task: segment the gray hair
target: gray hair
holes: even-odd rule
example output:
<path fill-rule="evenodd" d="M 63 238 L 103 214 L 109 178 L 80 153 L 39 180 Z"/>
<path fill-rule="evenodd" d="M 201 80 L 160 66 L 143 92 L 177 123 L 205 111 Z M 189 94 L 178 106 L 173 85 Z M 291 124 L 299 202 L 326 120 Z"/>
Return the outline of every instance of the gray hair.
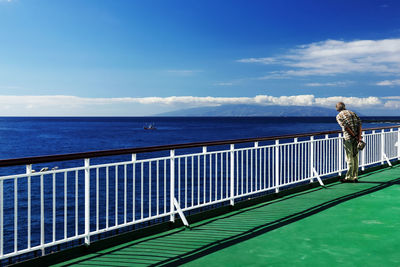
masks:
<path fill-rule="evenodd" d="M 346 108 L 344 103 L 342 102 L 338 102 L 336 105 L 337 109 L 341 111 L 341 110 L 345 110 Z"/>

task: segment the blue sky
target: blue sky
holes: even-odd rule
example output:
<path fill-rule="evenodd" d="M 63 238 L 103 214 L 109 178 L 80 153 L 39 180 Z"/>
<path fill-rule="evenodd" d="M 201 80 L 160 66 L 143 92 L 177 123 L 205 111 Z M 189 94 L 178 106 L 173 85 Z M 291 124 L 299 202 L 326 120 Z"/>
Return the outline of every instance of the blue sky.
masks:
<path fill-rule="evenodd" d="M 344 100 L 350 107 L 361 111 L 365 114 L 400 115 L 400 2 L 395 0 L 325 1 L 279 0 L 275 1 L 169 0 L 130 1 L 108 0 L 62 1 L 0 0 L 0 115 L 120 115 L 124 116 L 149 115 L 177 109 L 228 103 L 332 106 L 337 100 Z"/>

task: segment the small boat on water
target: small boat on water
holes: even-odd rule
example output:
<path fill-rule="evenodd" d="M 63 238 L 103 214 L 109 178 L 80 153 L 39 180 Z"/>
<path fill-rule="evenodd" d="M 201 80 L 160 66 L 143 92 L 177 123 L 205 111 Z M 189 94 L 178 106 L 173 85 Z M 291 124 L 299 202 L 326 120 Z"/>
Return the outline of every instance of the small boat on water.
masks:
<path fill-rule="evenodd" d="M 144 129 L 147 130 L 155 130 L 156 128 L 154 124 L 154 123 L 150 124 L 146 125 L 148 126 L 144 126 Z"/>

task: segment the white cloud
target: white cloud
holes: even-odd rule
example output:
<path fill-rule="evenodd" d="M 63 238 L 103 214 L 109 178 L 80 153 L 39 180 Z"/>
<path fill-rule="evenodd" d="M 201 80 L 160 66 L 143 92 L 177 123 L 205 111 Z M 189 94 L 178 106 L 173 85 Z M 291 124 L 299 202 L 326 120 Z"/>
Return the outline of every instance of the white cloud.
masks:
<path fill-rule="evenodd" d="M 399 75 L 400 71 L 400 39 L 385 39 L 383 40 L 361 40 L 348 42 L 335 40 L 330 40 L 303 45 L 291 50 L 287 53 L 283 55 L 272 57 L 241 59 L 237 62 L 248 63 L 273 64 L 277 64 L 290 69 L 272 73 L 262 78 L 275 78 L 292 76 L 331 75 L 353 73 L 364 73 L 387 74 Z"/>
<path fill-rule="evenodd" d="M 400 101 L 387 101 L 384 105 L 385 108 L 394 109 L 400 109 Z"/>
<path fill-rule="evenodd" d="M 322 98 L 311 95 L 278 96 L 260 95 L 253 97 L 207 97 L 185 96 L 155 97 L 150 97 L 136 98 L 132 97 L 110 98 L 86 98 L 82 97 L 61 95 L 45 96 L 12 96 L 0 95 L 0 116 L 60 116 L 64 115 L 81 116 L 93 116 L 122 115 L 130 116 L 139 115 L 151 115 L 166 111 L 192 107 L 215 106 L 226 104 L 274 105 L 289 106 L 321 106 L 331 108 L 339 101 L 347 102 L 353 107 L 361 108 L 372 107 L 381 107 L 396 108 L 399 101 L 393 101 L 397 99 L 391 99 L 385 103 L 382 99 L 375 97 L 345 97 L 339 96 Z"/>
<path fill-rule="evenodd" d="M 320 83 L 309 83 L 305 84 L 306 86 L 313 87 L 343 87 L 348 85 L 352 83 L 353 82 L 347 81 L 345 82 L 336 82 Z"/>
<path fill-rule="evenodd" d="M 400 96 L 388 96 L 384 97 L 380 97 L 383 99 L 396 100 L 400 100 Z"/>
<path fill-rule="evenodd" d="M 356 97 L 352 97 L 332 96 L 334 97 L 319 98 L 315 98 L 315 104 L 319 106 L 331 107 L 335 105 L 338 102 L 342 102 L 347 103 L 354 107 L 362 108 L 366 107 L 377 106 L 382 105 L 382 101 L 380 98 L 376 97 L 370 97 L 362 98 Z"/>
<path fill-rule="evenodd" d="M 376 83 L 376 85 L 381 86 L 400 86 L 400 79 L 396 80 L 386 80 Z"/>
<path fill-rule="evenodd" d="M 277 59 L 270 57 L 266 57 L 264 58 L 250 58 L 237 60 L 237 62 L 246 63 L 256 63 L 269 64 L 276 63 L 277 61 Z"/>

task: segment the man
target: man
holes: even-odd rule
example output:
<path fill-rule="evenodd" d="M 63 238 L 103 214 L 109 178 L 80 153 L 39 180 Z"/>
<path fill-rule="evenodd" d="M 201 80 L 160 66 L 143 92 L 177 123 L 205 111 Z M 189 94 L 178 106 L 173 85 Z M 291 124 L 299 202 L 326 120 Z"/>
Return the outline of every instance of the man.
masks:
<path fill-rule="evenodd" d="M 349 110 L 346 110 L 344 102 L 338 102 L 336 105 L 336 109 L 339 113 L 336 117 L 338 124 L 342 127 L 344 138 L 344 147 L 346 155 L 346 160 L 348 167 L 348 171 L 346 174 L 345 178 L 340 180 L 342 182 L 358 182 L 358 161 L 359 163 L 358 154 L 358 150 L 357 146 L 359 141 L 361 141 L 362 137 L 362 127 L 360 118 L 353 112 Z"/>

